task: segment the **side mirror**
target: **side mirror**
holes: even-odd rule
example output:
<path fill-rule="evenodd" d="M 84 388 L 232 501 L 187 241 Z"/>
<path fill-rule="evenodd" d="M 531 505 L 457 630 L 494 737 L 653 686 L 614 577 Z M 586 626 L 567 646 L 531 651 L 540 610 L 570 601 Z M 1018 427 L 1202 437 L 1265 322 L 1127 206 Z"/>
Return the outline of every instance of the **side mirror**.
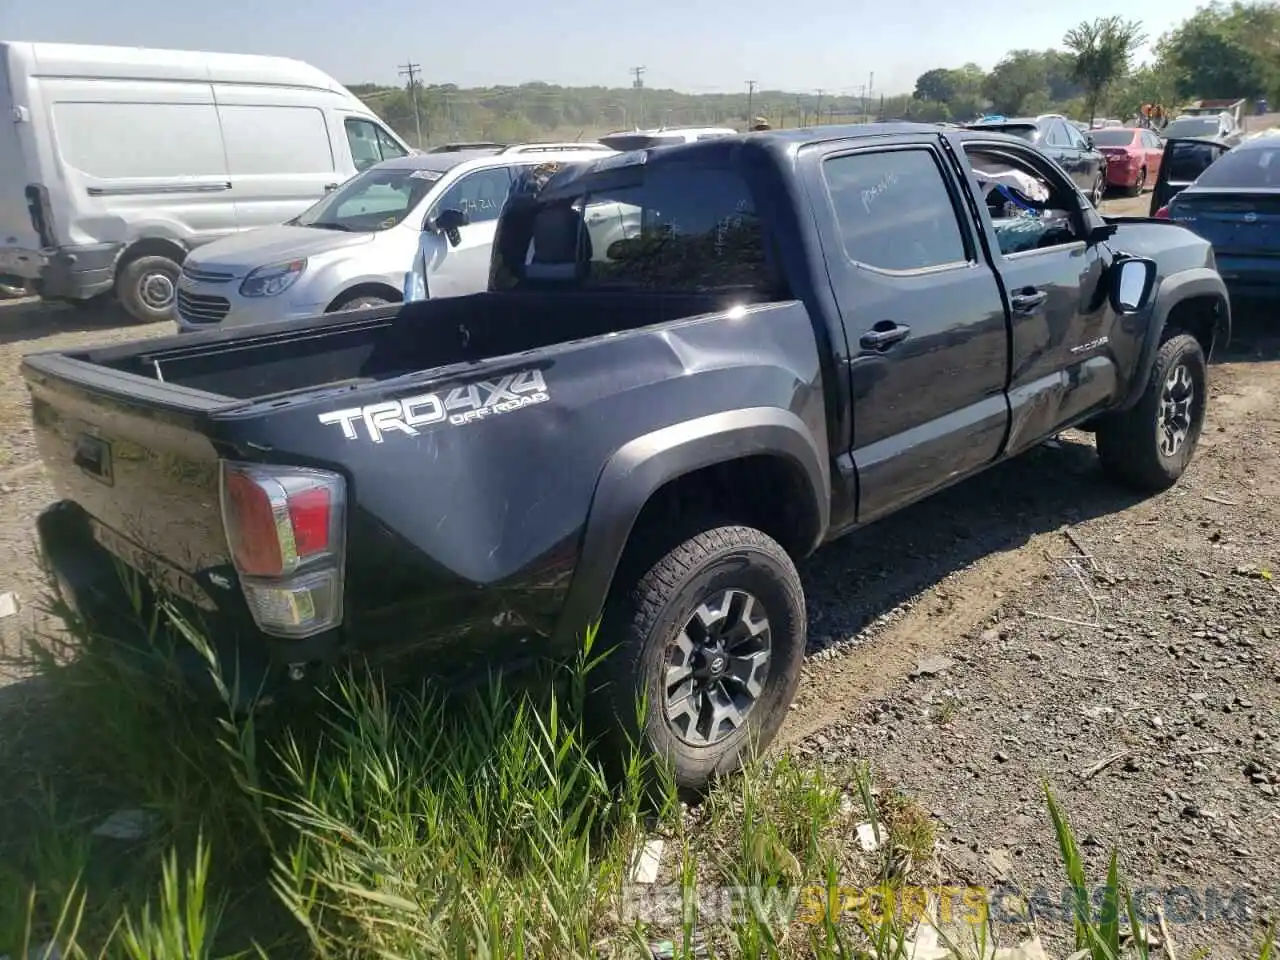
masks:
<path fill-rule="evenodd" d="M 1095 149 L 1095 141 L 1093 135 L 1086 135 L 1085 139 L 1088 149 L 1092 150 Z"/>
<path fill-rule="evenodd" d="M 438 213 L 432 226 L 445 235 L 450 245 L 455 247 L 459 245 L 461 241 L 460 228 L 469 225 L 470 219 L 466 212 L 455 208 L 448 208 Z"/>
<path fill-rule="evenodd" d="M 1125 257 L 1113 263 L 1110 290 L 1110 299 L 1113 309 L 1120 314 L 1131 314 L 1139 312 L 1148 305 L 1158 270 L 1155 261 L 1145 258 Z"/>

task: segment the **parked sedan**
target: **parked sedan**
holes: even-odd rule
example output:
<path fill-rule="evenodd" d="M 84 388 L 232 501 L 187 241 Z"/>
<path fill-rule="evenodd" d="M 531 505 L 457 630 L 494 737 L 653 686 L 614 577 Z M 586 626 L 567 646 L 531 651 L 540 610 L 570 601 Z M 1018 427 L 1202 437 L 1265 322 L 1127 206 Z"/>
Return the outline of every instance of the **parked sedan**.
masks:
<path fill-rule="evenodd" d="M 1093 132 L 1093 139 L 1097 147 L 1107 160 L 1107 186 L 1124 189 L 1132 196 L 1138 196 L 1148 184 L 1153 182 L 1158 174 L 1160 161 L 1163 151 L 1163 143 L 1152 131 L 1140 128 L 1123 127 L 1099 129 Z"/>
<path fill-rule="evenodd" d="M 1213 244 L 1218 269 L 1233 297 L 1273 297 L 1280 292 L 1280 134 L 1247 139 L 1213 160 L 1190 185 L 1175 195 L 1160 214 L 1189 228 Z"/>
<path fill-rule="evenodd" d="M 1009 118 L 987 119 L 965 126 L 969 129 L 995 131 L 1017 136 L 1032 143 L 1059 165 L 1095 205 L 1101 202 L 1106 186 L 1106 158 L 1095 147 L 1091 135 L 1081 131 L 1062 115 L 1048 114 L 1032 118 Z"/>

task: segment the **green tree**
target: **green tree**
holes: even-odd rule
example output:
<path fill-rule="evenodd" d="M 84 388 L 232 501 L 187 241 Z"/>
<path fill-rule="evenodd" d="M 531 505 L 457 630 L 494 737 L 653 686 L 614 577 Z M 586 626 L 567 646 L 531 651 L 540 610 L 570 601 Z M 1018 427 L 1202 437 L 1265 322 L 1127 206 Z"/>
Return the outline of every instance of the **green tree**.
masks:
<path fill-rule="evenodd" d="M 1216 3 L 1202 9 L 1161 39 L 1158 49 L 1161 58 L 1175 74 L 1177 92 L 1184 97 L 1211 98 L 1255 97 L 1280 94 L 1280 5 L 1273 3 L 1237 3 L 1228 6 Z"/>
<path fill-rule="evenodd" d="M 956 71 L 944 68 L 936 68 L 925 72 L 919 76 L 916 82 L 914 94 L 915 98 L 922 101 L 933 101 L 939 103 L 947 103 L 951 101 L 957 92 L 957 87 L 955 75 Z"/>
<path fill-rule="evenodd" d="M 1066 33 L 1062 41 L 1073 53 L 1073 76 L 1084 87 L 1089 122 L 1094 120 L 1098 105 L 1112 85 L 1127 75 L 1133 53 L 1147 40 L 1141 24 L 1114 15 L 1080 23 Z"/>
<path fill-rule="evenodd" d="M 1016 115 L 1023 112 L 1029 99 L 1033 94 L 1042 93 L 1048 96 L 1048 72 L 1044 56 L 1041 52 L 1030 50 L 1014 50 L 999 62 L 984 83 L 984 92 L 996 112 L 1007 115 Z"/>

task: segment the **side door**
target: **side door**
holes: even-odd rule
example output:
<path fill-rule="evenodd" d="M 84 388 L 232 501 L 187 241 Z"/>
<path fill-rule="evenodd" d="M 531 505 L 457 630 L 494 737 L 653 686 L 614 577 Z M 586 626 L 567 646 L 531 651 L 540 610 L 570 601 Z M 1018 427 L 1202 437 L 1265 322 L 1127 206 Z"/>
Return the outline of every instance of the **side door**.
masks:
<path fill-rule="evenodd" d="M 905 144 L 827 149 L 804 167 L 833 292 L 849 344 L 849 374 L 853 409 L 850 451 L 858 482 L 858 522 L 867 522 L 985 465 L 997 455 L 1006 430 L 1007 320 L 996 277 L 982 255 L 957 182 L 941 151 L 941 141 L 932 137 Z"/>
<path fill-rule="evenodd" d="M 992 173 L 1010 170 L 1036 181 L 1048 192 L 1039 215 L 1030 215 L 1003 200 L 996 191 L 988 192 L 970 172 L 982 219 L 1008 301 L 1011 320 L 1011 366 L 1008 391 L 1012 418 L 1006 452 L 1021 451 L 1109 401 L 1119 380 L 1108 343 L 1115 317 L 1107 299 L 1105 280 L 1113 256 L 1103 242 L 1089 242 L 1089 222 L 1074 184 L 1042 156 L 1021 146 L 964 139 L 957 144 L 973 169 Z M 1098 216 L 1088 207 L 1089 217 Z"/>
<path fill-rule="evenodd" d="M 1149 215 L 1154 216 L 1178 194 L 1196 180 L 1200 174 L 1228 150 L 1229 146 L 1216 141 L 1191 138 L 1172 138 L 1165 141 L 1160 164 L 1160 170 L 1153 189 Z"/>
<path fill-rule="evenodd" d="M 1158 179 L 1163 155 L 1163 143 L 1157 135 L 1150 130 L 1145 129 L 1140 131 L 1146 161 L 1147 173 L 1147 181 L 1150 185 Z"/>
<path fill-rule="evenodd" d="M 1065 125 L 1061 120 L 1053 119 L 1047 121 L 1044 134 L 1041 140 L 1041 150 L 1063 169 L 1082 190 L 1088 189 L 1082 183 L 1083 178 L 1080 170 L 1081 160 L 1078 150 L 1074 149 Z"/>
<path fill-rule="evenodd" d="M 1101 179 L 1105 190 L 1104 168 L 1105 160 L 1101 152 L 1093 145 L 1091 136 L 1087 136 L 1072 124 L 1059 121 L 1063 126 L 1069 140 L 1079 174 L 1072 179 L 1089 198 L 1095 202 L 1101 199 L 1102 191 L 1097 189 Z"/>
<path fill-rule="evenodd" d="M 491 250 L 497 226 L 497 218 L 512 186 L 513 168 L 509 166 L 490 166 L 464 173 L 449 184 L 443 185 L 439 196 L 431 201 L 423 224 L 424 230 L 419 247 L 425 281 L 425 295 L 430 298 L 460 296 L 484 291 L 488 285 Z M 466 215 L 466 223 L 458 229 L 458 245 L 453 245 L 443 232 L 428 228 L 444 210 L 455 210 Z"/>
<path fill-rule="evenodd" d="M 339 179 L 324 107 L 309 101 L 309 91 L 261 89 L 247 84 L 214 84 L 214 89 L 239 229 L 278 224 L 296 215 L 318 200 Z"/>

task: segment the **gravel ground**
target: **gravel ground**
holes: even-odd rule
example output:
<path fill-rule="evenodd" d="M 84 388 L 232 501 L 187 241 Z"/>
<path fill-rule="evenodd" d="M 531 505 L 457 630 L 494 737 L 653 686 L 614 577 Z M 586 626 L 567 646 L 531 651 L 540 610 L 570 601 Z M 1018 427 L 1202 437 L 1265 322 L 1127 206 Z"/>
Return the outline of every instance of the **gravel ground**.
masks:
<path fill-rule="evenodd" d="M 1231 351 L 1214 366 L 1208 424 L 1193 468 L 1174 490 L 1143 501 L 1102 482 L 1088 436 L 1073 433 L 826 548 L 805 565 L 812 651 L 804 682 L 779 742 L 819 761 L 871 757 L 881 778 L 920 800 L 939 819 L 943 882 L 1043 884 L 1056 895 L 1062 878 L 1040 787 L 1047 780 L 1071 814 L 1093 876 L 1102 880 L 1108 850 L 1119 845 L 1127 874 L 1142 885 L 1246 890 L 1256 917 L 1274 908 L 1280 877 L 1280 539 L 1280 338 L 1267 334 L 1265 317 L 1241 328 Z M 32 551 L 32 519 L 53 494 L 42 476 L 31 437 L 28 395 L 17 370 L 22 354 L 163 335 L 170 324 L 141 326 L 69 308 L 0 301 L 0 500 L 0 591 L 17 593 L 21 612 L 0 622 L 0 642 L 10 646 L 35 619 L 40 582 Z M 1258 930 L 1248 922 L 1212 921 L 1173 926 L 1179 947 L 1222 945 L 1232 952 L 1248 951 Z M 1112 213 L 1143 213 L 1149 197 L 1108 202 Z"/>

